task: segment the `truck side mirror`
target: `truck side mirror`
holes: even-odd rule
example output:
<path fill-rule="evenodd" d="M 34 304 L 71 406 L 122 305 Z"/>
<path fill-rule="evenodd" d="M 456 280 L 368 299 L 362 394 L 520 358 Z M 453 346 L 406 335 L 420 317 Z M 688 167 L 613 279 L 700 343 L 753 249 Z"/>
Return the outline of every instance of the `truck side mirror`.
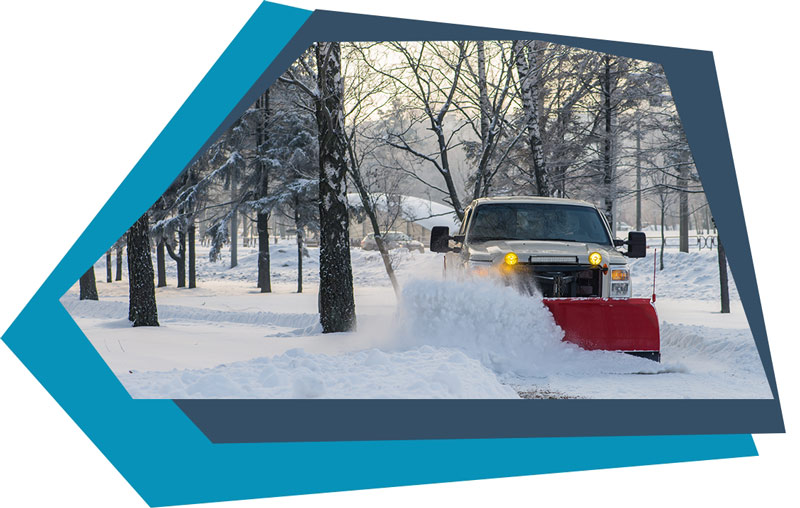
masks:
<path fill-rule="evenodd" d="M 642 258 L 646 256 L 646 235 L 642 232 L 634 232 L 632 231 L 628 233 L 627 248 L 625 255 L 630 258 Z"/>
<path fill-rule="evenodd" d="M 432 252 L 443 253 L 450 251 L 449 244 L 449 228 L 445 226 L 436 226 L 431 229 L 430 249 Z"/>

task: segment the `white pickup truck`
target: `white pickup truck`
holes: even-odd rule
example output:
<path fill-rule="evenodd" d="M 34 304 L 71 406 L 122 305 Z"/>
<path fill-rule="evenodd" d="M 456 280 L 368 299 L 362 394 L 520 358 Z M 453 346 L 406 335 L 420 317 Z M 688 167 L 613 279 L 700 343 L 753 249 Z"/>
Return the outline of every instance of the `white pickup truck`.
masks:
<path fill-rule="evenodd" d="M 581 201 L 556 198 L 530 197 L 496 197 L 476 199 L 466 208 L 461 228 L 451 236 L 448 227 L 436 227 L 432 229 L 430 249 L 435 252 L 445 253 L 447 269 L 501 278 L 522 291 L 539 293 L 564 331 L 566 340 L 576 343 L 587 349 L 602 349 L 623 351 L 658 360 L 660 347 L 657 316 L 649 299 L 633 299 L 630 275 L 626 257 L 637 258 L 646 256 L 646 236 L 640 232 L 629 232 L 627 240 L 615 240 L 604 215 L 594 205 Z M 626 252 L 620 252 L 617 247 L 627 246 Z"/>

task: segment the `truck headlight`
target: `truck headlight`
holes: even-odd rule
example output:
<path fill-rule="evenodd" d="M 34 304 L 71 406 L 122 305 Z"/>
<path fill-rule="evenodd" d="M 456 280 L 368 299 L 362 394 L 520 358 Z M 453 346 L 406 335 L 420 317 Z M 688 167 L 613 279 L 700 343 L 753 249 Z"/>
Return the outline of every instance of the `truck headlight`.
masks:
<path fill-rule="evenodd" d="M 631 293 L 630 278 L 630 274 L 629 270 L 626 266 L 625 268 L 612 268 L 610 271 L 611 280 L 610 281 L 610 297 L 615 298 L 625 298 L 629 297 Z"/>
<path fill-rule="evenodd" d="M 627 297 L 629 294 L 629 288 L 630 290 L 629 282 L 620 282 L 616 283 L 611 283 L 611 297 Z"/>

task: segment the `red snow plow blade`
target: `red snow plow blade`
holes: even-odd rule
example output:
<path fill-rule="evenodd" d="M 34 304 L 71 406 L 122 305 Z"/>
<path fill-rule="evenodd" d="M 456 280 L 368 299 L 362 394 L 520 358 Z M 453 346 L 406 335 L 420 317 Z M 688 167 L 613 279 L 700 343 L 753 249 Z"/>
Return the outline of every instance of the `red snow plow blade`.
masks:
<path fill-rule="evenodd" d="M 574 343 L 587 350 L 602 350 L 621 351 L 631 353 L 658 361 L 660 360 L 660 339 L 658 318 L 654 307 L 648 298 L 615 299 L 593 298 L 545 298 L 544 303 L 551 311 L 557 324 L 566 332 L 563 340 Z"/>

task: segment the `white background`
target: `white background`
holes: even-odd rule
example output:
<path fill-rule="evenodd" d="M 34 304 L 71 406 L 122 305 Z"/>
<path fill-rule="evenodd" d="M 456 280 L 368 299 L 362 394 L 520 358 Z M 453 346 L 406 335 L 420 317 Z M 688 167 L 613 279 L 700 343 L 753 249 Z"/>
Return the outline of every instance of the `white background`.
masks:
<path fill-rule="evenodd" d="M 552 503 L 595 506 L 756 505 L 788 506 L 796 502 L 798 437 L 793 431 L 798 417 L 796 360 L 798 355 L 796 323 L 797 269 L 796 193 L 800 182 L 796 157 L 798 84 L 796 18 L 776 3 L 706 5 L 701 2 L 532 2 L 519 0 L 472 5 L 418 0 L 388 1 L 291 1 L 292 6 L 346 11 L 708 50 L 714 52 L 788 434 L 755 436 L 761 457 L 699 463 L 656 466 L 229 503 L 225 506 L 290 506 L 459 505 L 474 506 Z M 79 2 L 6 2 L 0 10 L 0 135 L 2 178 L 0 185 L 0 332 L 5 330 L 255 9 L 259 1 L 141 0 L 135 3 Z M 141 499 L 2 342 L 0 347 L 0 506 L 144 507 Z"/>

